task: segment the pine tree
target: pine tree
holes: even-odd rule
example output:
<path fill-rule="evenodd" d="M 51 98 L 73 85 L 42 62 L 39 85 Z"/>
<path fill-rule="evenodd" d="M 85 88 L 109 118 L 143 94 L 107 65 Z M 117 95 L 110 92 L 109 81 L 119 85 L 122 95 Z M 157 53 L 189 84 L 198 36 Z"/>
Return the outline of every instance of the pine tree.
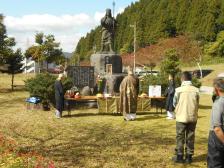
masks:
<path fill-rule="evenodd" d="M 11 89 L 13 92 L 14 88 L 14 78 L 15 74 L 20 73 L 24 70 L 22 69 L 23 65 L 22 62 L 24 57 L 23 56 L 22 51 L 21 53 L 21 49 L 17 49 L 16 51 L 10 50 L 7 57 L 4 58 L 5 63 L 9 66 L 8 67 L 7 70 L 0 70 L 1 72 L 10 74 L 11 76 Z"/>
<path fill-rule="evenodd" d="M 48 69 L 48 64 L 51 63 L 57 63 L 61 61 L 65 61 L 65 59 L 62 53 L 62 49 L 58 47 L 60 47 L 60 43 L 55 42 L 55 40 L 54 35 L 45 35 L 41 32 L 35 35 L 35 39 L 36 45 L 33 45 L 26 50 L 25 55 L 27 58 L 31 58 L 37 62 L 38 62 L 40 68 L 45 60 L 47 64 L 47 71 Z"/>

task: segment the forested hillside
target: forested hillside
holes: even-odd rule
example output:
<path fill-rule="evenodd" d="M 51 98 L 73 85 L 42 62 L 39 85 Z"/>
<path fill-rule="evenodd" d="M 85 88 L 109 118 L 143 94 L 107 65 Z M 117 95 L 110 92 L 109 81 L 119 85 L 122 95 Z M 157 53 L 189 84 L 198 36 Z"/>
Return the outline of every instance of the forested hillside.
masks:
<path fill-rule="evenodd" d="M 179 35 L 186 35 L 196 40 L 206 42 L 204 43 L 215 41 L 218 33 L 222 30 L 224 30 L 224 0 L 140 0 L 140 1 L 130 5 L 125 10 L 125 11 L 117 16 L 118 25 L 116 30 L 115 45 L 115 50 L 122 53 L 133 52 L 133 29 L 129 25 L 136 23 L 137 27 L 137 44 L 138 48 L 148 46 L 157 43 L 160 38 L 164 38 L 173 37 Z M 95 29 L 90 31 L 86 36 L 80 39 L 75 51 L 75 57 L 79 56 L 81 60 L 88 59 L 95 50 L 99 50 L 101 36 L 100 26 Z"/>

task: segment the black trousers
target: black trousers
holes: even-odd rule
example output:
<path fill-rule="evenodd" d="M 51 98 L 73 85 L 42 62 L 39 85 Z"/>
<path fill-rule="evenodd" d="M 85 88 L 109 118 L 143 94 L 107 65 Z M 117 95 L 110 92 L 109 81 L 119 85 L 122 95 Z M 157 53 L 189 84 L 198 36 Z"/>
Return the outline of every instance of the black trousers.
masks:
<path fill-rule="evenodd" d="M 192 123 L 186 123 L 176 122 L 176 144 L 177 142 L 176 149 L 176 154 L 179 155 L 184 155 L 184 145 L 185 147 L 185 153 L 189 155 L 193 155 L 194 153 L 194 146 L 195 134 L 196 122 Z"/>
<path fill-rule="evenodd" d="M 215 131 L 211 131 L 209 132 L 208 145 L 208 155 L 207 160 L 208 168 L 224 168 L 224 145 L 217 137 L 214 132 Z"/>

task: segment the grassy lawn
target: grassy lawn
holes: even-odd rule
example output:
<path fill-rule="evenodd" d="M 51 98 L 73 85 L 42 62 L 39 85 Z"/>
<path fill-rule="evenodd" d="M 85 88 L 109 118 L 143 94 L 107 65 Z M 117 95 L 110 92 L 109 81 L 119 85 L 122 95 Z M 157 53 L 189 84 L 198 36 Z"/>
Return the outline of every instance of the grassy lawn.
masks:
<path fill-rule="evenodd" d="M 67 167 L 83 167 L 87 168 L 92 167 L 118 168 L 141 167 L 151 168 L 178 167 L 206 167 L 207 140 L 209 124 L 209 115 L 211 108 L 211 97 L 206 95 L 201 95 L 199 117 L 196 133 L 196 141 L 194 162 L 191 166 L 183 165 L 174 165 L 171 161 L 174 152 L 175 144 L 175 121 L 166 120 L 165 115 L 151 114 L 139 114 L 136 121 L 129 122 L 125 122 L 121 116 L 105 115 L 97 115 L 97 109 L 90 109 L 76 110 L 72 111 L 72 117 L 68 118 L 56 119 L 53 110 L 49 112 L 41 111 L 26 111 L 24 100 L 28 95 L 28 93 L 18 88 L 15 92 L 10 92 L 10 76 L 0 74 L 0 115 L 1 119 L 0 126 L 0 132 L 7 137 L 14 139 L 17 144 L 17 151 L 24 153 L 34 151 L 47 158 L 54 161 L 56 167 L 64 168 Z M 25 76 L 19 74 L 15 79 L 15 85 L 22 85 Z M 64 116 L 68 113 L 64 111 Z M 152 108 L 152 112 L 156 111 Z"/>

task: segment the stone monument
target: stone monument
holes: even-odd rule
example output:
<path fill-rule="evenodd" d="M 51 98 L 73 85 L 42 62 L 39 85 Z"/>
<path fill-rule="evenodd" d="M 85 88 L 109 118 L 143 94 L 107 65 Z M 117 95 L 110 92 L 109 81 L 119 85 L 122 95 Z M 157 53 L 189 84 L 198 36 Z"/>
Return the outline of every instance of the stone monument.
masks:
<path fill-rule="evenodd" d="M 119 86 L 120 81 L 122 80 L 124 75 L 122 73 L 122 59 L 120 55 L 114 52 L 114 48 L 113 48 L 116 24 L 116 21 L 113 16 L 112 18 L 111 9 L 106 9 L 106 13 L 104 17 L 101 20 L 101 24 L 102 28 L 101 33 L 102 31 L 101 43 L 101 47 L 100 51 L 95 53 L 96 54 L 91 55 L 90 62 L 91 62 L 91 66 L 94 66 L 94 71 L 96 76 L 99 75 L 103 76 L 107 79 L 107 83 L 109 83 L 109 87 L 112 92 L 117 92 L 119 91 L 117 87 L 115 86 Z M 107 65 L 110 65 L 111 74 L 107 72 Z"/>

